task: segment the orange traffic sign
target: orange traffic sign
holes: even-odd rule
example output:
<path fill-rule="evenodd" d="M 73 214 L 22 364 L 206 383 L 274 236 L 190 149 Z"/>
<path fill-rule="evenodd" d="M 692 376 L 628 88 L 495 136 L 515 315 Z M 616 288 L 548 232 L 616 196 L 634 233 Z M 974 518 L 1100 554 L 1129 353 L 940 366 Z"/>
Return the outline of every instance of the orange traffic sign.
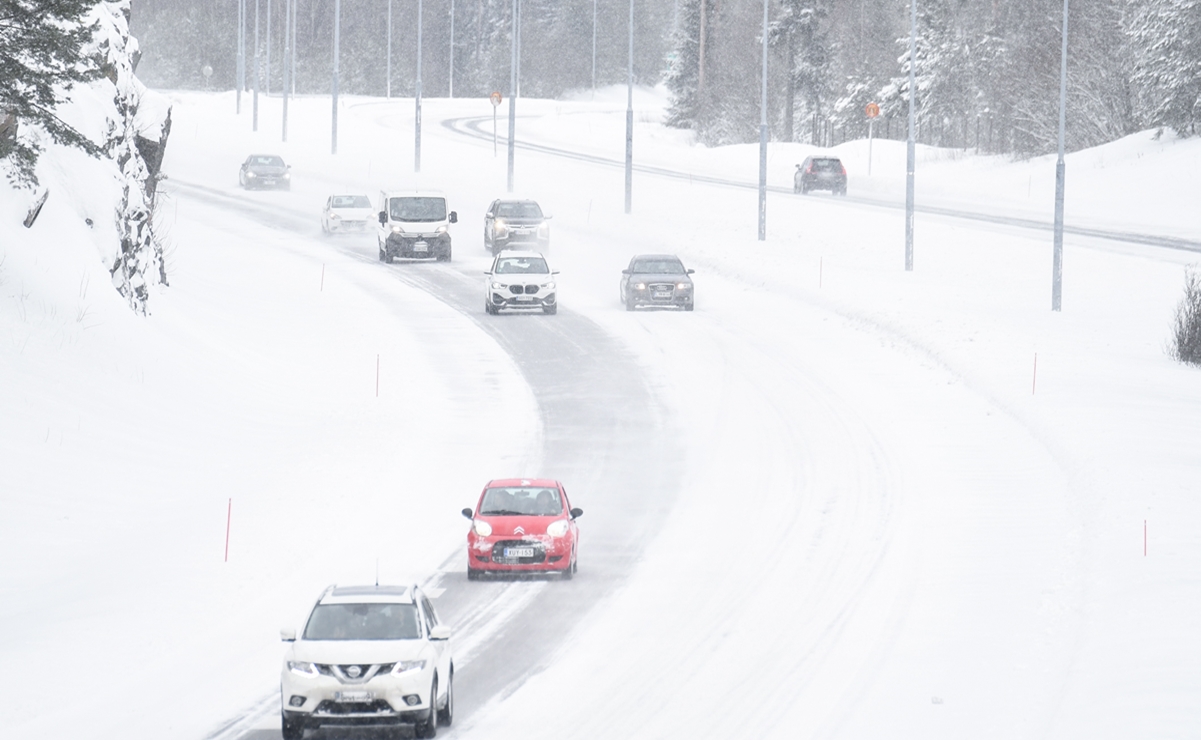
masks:
<path fill-rule="evenodd" d="M 866 105 L 865 108 L 865 113 L 868 118 L 875 118 L 879 116 L 881 111 L 879 105 L 873 102 Z"/>
<path fill-rule="evenodd" d="M 495 91 L 490 94 L 490 98 L 491 102 L 494 106 L 499 106 L 502 101 L 502 95 L 499 91 Z"/>

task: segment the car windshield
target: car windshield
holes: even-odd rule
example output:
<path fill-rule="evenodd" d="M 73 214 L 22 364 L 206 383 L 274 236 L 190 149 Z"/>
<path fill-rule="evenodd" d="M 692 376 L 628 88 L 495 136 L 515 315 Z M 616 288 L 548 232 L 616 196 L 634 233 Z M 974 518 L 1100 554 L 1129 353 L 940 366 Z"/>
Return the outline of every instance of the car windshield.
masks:
<path fill-rule="evenodd" d="M 389 200 L 389 212 L 391 220 L 407 222 L 433 222 L 445 220 L 447 216 L 445 199 L 440 197 L 396 197 Z"/>
<path fill-rule="evenodd" d="M 682 264 L 679 260 L 672 258 L 663 258 L 661 259 L 643 259 L 635 260 L 631 270 L 636 273 L 667 274 L 684 274 L 684 268 Z"/>
<path fill-rule="evenodd" d="M 331 207 L 336 208 L 370 208 L 371 206 L 369 198 L 365 196 L 332 196 Z"/>
<path fill-rule="evenodd" d="M 284 163 L 281 157 L 269 155 L 258 155 L 250 157 L 249 161 L 249 165 L 258 166 L 283 167 Z"/>
<path fill-rule="evenodd" d="M 498 259 L 494 270 L 494 274 L 546 274 L 550 272 L 545 260 L 541 257 L 507 257 Z"/>
<path fill-rule="evenodd" d="M 315 607 L 304 630 L 304 640 L 386 640 L 417 639 L 421 637 L 416 606 L 412 604 L 380 603 L 362 604 L 320 604 Z"/>
<path fill-rule="evenodd" d="M 486 489 L 480 509 L 480 516 L 556 516 L 562 514 L 562 506 L 557 488 L 531 487 L 495 487 Z"/>
<path fill-rule="evenodd" d="M 812 168 L 817 171 L 837 171 L 841 170 L 841 164 L 839 159 L 815 159 L 812 163 Z"/>
<path fill-rule="evenodd" d="M 497 205 L 497 216 L 509 218 L 538 219 L 542 218 L 542 213 L 538 204 L 530 202 L 503 202 Z"/>

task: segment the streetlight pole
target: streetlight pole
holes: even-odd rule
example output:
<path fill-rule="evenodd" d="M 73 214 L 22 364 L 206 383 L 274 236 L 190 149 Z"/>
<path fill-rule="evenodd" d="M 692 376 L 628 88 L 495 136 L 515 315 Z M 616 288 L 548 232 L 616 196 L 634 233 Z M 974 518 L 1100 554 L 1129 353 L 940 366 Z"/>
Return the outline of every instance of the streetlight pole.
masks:
<path fill-rule="evenodd" d="M 453 89 L 455 53 L 455 44 L 454 37 L 455 23 L 454 0 L 450 0 L 450 38 L 449 45 L 450 49 L 448 87 L 448 98 L 453 99 Z"/>
<path fill-rule="evenodd" d="M 338 140 L 338 104 L 339 82 L 340 12 L 340 0 L 335 0 L 334 6 L 333 53 L 332 105 L 331 146 L 331 153 L 336 155 Z"/>
<path fill-rule="evenodd" d="M 1066 88 L 1068 37 L 1069 0 L 1064 0 L 1061 52 L 1061 69 L 1059 109 L 1058 152 L 1056 167 L 1056 184 L 1054 218 L 1053 268 L 1052 297 L 1052 311 L 1061 311 L 1064 211 L 1065 169 Z"/>
<path fill-rule="evenodd" d="M 625 195 L 624 206 L 626 215 L 632 212 L 632 177 L 633 123 L 634 119 L 632 101 L 634 74 L 633 70 L 634 54 L 634 0 L 630 0 L 629 7 L 628 38 L 628 70 L 625 157 Z"/>
<path fill-rule="evenodd" d="M 292 6 L 293 0 L 284 0 L 285 6 L 285 26 L 283 38 L 284 42 L 282 66 L 283 87 L 282 92 L 282 141 L 287 143 L 289 93 L 290 89 L 289 63 L 291 52 L 291 41 L 290 32 L 293 21 Z"/>
<path fill-rule="evenodd" d="M 507 191 L 512 194 L 514 187 L 515 124 L 515 105 L 517 85 L 518 69 L 517 65 L 518 61 L 517 41 L 518 29 L 517 22 L 518 0 L 512 0 L 511 35 L 511 71 L 508 118 L 507 167 Z"/>
<path fill-rule="evenodd" d="M 271 31 L 271 0 L 267 0 L 266 21 L 266 41 L 265 45 L 266 49 L 265 58 L 265 93 L 269 98 L 270 94 L 271 64 L 271 42 L 272 38 Z"/>
<path fill-rule="evenodd" d="M 421 115 L 422 93 L 422 11 L 423 5 L 422 0 L 418 0 L 417 27 L 417 53 L 415 99 L 415 136 L 414 141 L 415 149 L 414 172 L 419 174 L 421 167 Z"/>
<path fill-rule="evenodd" d="M 387 4 L 386 43 L 387 48 L 386 57 L 386 98 L 391 99 L 392 57 L 392 0 L 388 0 Z"/>
<path fill-rule="evenodd" d="M 592 35 L 592 90 L 593 98 L 595 98 L 596 86 L 597 33 L 597 0 L 593 0 Z"/>
<path fill-rule="evenodd" d="M 297 46 L 296 42 L 297 28 L 299 20 L 298 13 L 299 9 L 298 0 L 292 0 L 293 6 L 293 17 L 290 40 L 291 42 L 291 55 L 289 61 L 291 68 L 291 93 L 295 97 L 297 84 L 296 53 Z"/>
<path fill-rule="evenodd" d="M 915 69 L 916 61 L 916 0 L 910 0 L 911 9 L 911 27 L 909 65 L 908 135 L 907 144 L 906 187 L 905 244 L 905 271 L 912 271 L 914 258 L 914 209 L 915 193 L 914 184 L 915 162 L 915 113 L 916 79 Z"/>
<path fill-rule="evenodd" d="M 253 99 L 252 130 L 257 132 L 258 116 L 258 99 L 260 83 L 260 52 L 259 29 L 259 0 L 255 0 L 254 37 L 254 45 L 253 62 L 255 66 L 252 77 L 253 89 Z"/>
<path fill-rule="evenodd" d="M 768 141 L 767 108 L 767 80 L 769 0 L 764 0 L 763 11 L 761 89 L 761 111 L 760 134 L 759 169 L 758 226 L 758 240 L 763 242 L 766 238 L 767 149 Z"/>

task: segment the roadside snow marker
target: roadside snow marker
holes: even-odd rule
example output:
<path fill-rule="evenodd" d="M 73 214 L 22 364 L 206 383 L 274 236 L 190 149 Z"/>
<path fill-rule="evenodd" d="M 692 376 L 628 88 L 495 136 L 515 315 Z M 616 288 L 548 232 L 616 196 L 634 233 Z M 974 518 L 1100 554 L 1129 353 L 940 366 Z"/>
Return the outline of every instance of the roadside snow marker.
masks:
<path fill-rule="evenodd" d="M 1037 353 L 1035 353 L 1034 356 L 1033 372 L 1032 385 L 1032 395 L 1035 395 L 1037 376 Z"/>
<path fill-rule="evenodd" d="M 379 390 L 380 368 L 380 356 L 381 355 L 377 354 L 376 379 L 375 394 L 378 399 L 379 396 Z"/>
<path fill-rule="evenodd" d="M 228 552 L 230 532 L 230 528 L 232 509 L 232 498 L 229 498 L 227 506 L 227 526 L 225 544 L 225 552 L 224 561 L 228 563 Z"/>
<path fill-rule="evenodd" d="M 323 288 L 325 268 L 325 264 L 323 262 L 322 268 L 320 286 L 319 292 L 323 292 Z"/>

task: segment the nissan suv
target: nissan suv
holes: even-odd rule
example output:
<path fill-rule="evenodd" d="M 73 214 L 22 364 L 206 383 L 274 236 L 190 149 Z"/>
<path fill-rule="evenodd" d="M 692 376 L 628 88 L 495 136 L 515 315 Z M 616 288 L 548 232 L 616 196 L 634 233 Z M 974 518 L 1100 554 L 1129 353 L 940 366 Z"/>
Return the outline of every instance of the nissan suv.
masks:
<path fill-rule="evenodd" d="M 406 192 L 381 191 L 379 196 L 378 227 L 377 234 L 380 262 L 391 263 L 395 257 L 412 258 L 433 258 L 439 261 L 451 261 L 452 247 L 449 225 L 457 222 L 457 212 L 448 210 L 445 194 L 429 191 Z"/>
<path fill-rule="evenodd" d="M 283 740 L 300 740 L 307 728 L 412 725 L 417 738 L 433 738 L 439 724 L 450 725 L 453 719 L 453 662 L 450 645 L 450 628 L 441 623 L 426 594 L 416 586 L 375 586 L 327 587 L 313 607 L 299 636 L 294 628 L 281 629 L 281 637 L 288 645 L 281 672 L 282 730 Z"/>

